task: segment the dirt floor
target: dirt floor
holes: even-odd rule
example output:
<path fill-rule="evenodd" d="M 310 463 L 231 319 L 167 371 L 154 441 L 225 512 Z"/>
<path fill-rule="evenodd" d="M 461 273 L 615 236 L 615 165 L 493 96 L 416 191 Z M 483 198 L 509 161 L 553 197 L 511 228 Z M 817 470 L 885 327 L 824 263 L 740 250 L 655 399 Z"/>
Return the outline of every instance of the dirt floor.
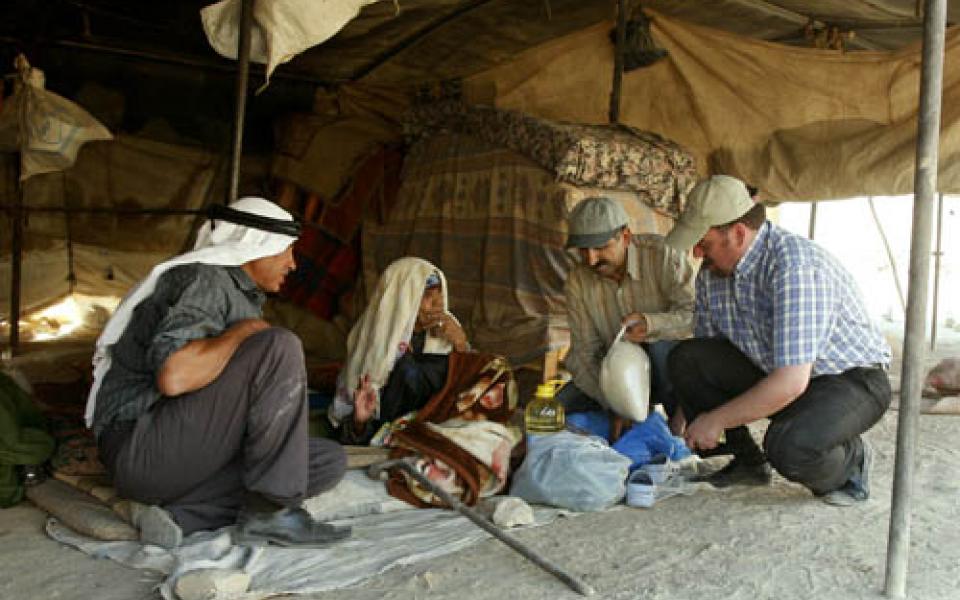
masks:
<path fill-rule="evenodd" d="M 626 508 L 560 520 L 551 525 L 518 533 L 520 538 L 594 585 L 598 598 L 623 599 L 711 598 L 854 599 L 880 597 L 883 588 L 897 412 L 893 411 L 868 435 L 876 451 L 872 498 L 860 507 L 838 508 L 825 505 L 802 488 L 778 478 L 770 487 L 735 489 L 667 499 L 649 509 Z M 42 531 L 45 514 L 26 503 L 0 512 L 0 598 L 14 600 L 38 598 L 94 598 L 112 600 L 153 597 L 158 577 L 104 560 L 96 560 L 48 539 Z M 921 416 L 921 432 L 911 534 L 909 598 L 934 600 L 960 598 L 960 452 L 960 416 Z M 573 598 L 577 595 L 496 541 L 490 540 L 430 564 L 417 564 L 392 570 L 355 587 L 306 597 L 312 598 L 391 599 L 424 598 L 448 599 Z"/>
<path fill-rule="evenodd" d="M 598 598 L 621 599 L 864 599 L 882 597 L 885 567 L 898 412 L 892 409 L 867 436 L 876 450 L 870 501 L 848 509 L 825 505 L 802 488 L 778 477 L 770 487 L 707 492 L 664 500 L 650 509 L 623 508 L 559 520 L 548 526 L 518 532 L 520 538 L 595 586 Z M 159 576 L 88 556 L 54 542 L 43 533 L 44 513 L 27 503 L 0 512 L 0 599 L 11 600 L 42 598 L 96 598 L 100 600 L 155 598 Z M 908 597 L 916 600 L 960 599 L 960 428 L 960 415 L 922 415 L 912 518 Z M 354 587 L 304 598 L 398 599 L 419 598 L 443 599 L 572 598 L 580 597 L 497 541 L 489 540 L 436 561 L 397 568 Z"/>

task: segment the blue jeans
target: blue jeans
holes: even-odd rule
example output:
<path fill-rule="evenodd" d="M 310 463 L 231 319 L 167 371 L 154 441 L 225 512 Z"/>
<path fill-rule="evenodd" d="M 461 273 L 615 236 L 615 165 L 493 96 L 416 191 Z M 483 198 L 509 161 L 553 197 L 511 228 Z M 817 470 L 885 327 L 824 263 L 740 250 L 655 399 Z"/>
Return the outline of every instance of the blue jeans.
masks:
<path fill-rule="evenodd" d="M 662 404 L 668 417 L 672 417 L 676 410 L 677 405 L 673 393 L 673 387 L 667 366 L 667 358 L 674 347 L 678 344 L 678 340 L 665 340 L 656 342 L 641 344 L 649 357 L 651 365 L 651 396 L 650 401 L 651 407 L 656 404 Z M 602 404 L 596 399 L 590 397 L 577 387 L 574 383 L 570 382 L 561 389 L 557 396 L 558 401 L 562 404 L 567 412 L 581 412 L 599 410 L 604 410 Z"/>

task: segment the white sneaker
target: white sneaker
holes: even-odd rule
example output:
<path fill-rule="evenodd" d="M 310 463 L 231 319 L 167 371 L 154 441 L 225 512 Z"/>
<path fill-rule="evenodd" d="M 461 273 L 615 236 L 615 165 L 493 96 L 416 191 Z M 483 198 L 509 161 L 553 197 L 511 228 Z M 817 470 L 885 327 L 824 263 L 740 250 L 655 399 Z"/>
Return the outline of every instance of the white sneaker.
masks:
<path fill-rule="evenodd" d="M 841 487 L 826 494 L 821 497 L 825 503 L 835 506 L 846 507 L 866 501 L 870 494 L 869 476 L 873 460 L 873 452 L 872 447 L 865 438 L 862 438 L 863 455 L 860 472 L 852 477 Z"/>

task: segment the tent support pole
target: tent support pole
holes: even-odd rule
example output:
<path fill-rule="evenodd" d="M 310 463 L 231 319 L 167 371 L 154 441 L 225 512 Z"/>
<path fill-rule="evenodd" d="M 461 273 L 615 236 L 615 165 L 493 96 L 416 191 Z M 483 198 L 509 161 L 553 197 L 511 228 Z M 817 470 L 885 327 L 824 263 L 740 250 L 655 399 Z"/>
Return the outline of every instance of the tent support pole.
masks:
<path fill-rule="evenodd" d="M 894 283 L 902 309 L 906 314 L 906 300 L 901 285 L 895 257 L 881 222 L 875 208 L 873 196 L 868 196 L 867 200 L 870 211 L 880 237 L 885 249 L 890 266 Z"/>
<path fill-rule="evenodd" d="M 924 23 L 915 180 L 915 191 L 907 308 L 895 463 L 884 594 L 892 598 L 905 598 L 910 541 L 911 501 L 915 478 L 915 453 L 918 441 L 919 413 L 925 354 L 924 336 L 928 293 L 930 248 L 934 198 L 936 194 L 942 95 L 942 81 L 945 45 L 946 0 L 925 0 Z"/>
<path fill-rule="evenodd" d="M 626 24 L 626 0 L 617 0 L 617 11 L 616 38 L 614 54 L 614 68 L 608 119 L 610 123 L 618 123 L 620 119 L 622 84 L 624 65 L 625 30 Z"/>
<path fill-rule="evenodd" d="M 931 351 L 936 350 L 939 289 L 941 269 L 942 247 L 942 226 L 944 194 L 940 193 L 938 197 L 938 203 L 936 239 L 936 248 L 934 254 L 934 272 L 931 331 L 930 338 L 930 347 Z"/>
<path fill-rule="evenodd" d="M 240 23 L 238 35 L 238 61 L 236 83 L 235 108 L 234 122 L 232 136 L 232 149 L 227 197 L 225 202 L 228 204 L 236 200 L 238 196 L 240 165 L 242 153 L 243 133 L 249 77 L 249 61 L 254 0 L 242 0 L 241 5 Z"/>
<path fill-rule="evenodd" d="M 817 201 L 812 201 L 811 206 L 808 228 L 808 239 L 814 240 L 815 236 L 816 222 L 818 203 Z"/>
<path fill-rule="evenodd" d="M 12 244 L 11 263 L 11 280 L 9 322 L 9 350 L 11 357 L 17 354 L 19 347 L 19 318 L 21 310 L 22 273 L 23 215 L 22 211 L 24 188 L 23 183 L 20 179 L 20 168 L 16 170 L 17 183 L 17 191 L 15 203 L 11 211 L 12 219 L 12 229 L 11 240 Z"/>

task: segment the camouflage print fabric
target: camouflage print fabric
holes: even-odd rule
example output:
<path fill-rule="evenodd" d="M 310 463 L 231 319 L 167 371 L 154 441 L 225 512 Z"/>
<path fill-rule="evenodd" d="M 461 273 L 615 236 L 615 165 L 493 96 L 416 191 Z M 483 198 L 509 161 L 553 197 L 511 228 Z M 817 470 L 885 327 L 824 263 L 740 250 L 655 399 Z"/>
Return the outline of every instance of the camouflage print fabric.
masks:
<path fill-rule="evenodd" d="M 655 134 L 620 125 L 588 125 L 554 122 L 515 112 L 480 106 L 469 106 L 456 102 L 440 102 L 415 108 L 408 114 L 404 124 L 405 135 L 412 140 L 444 131 L 471 135 L 497 146 L 505 147 L 527 157 L 555 175 L 558 181 L 575 185 L 635 192 L 645 204 L 674 218 L 682 211 L 686 195 L 698 179 L 693 156 L 677 144 Z"/>

